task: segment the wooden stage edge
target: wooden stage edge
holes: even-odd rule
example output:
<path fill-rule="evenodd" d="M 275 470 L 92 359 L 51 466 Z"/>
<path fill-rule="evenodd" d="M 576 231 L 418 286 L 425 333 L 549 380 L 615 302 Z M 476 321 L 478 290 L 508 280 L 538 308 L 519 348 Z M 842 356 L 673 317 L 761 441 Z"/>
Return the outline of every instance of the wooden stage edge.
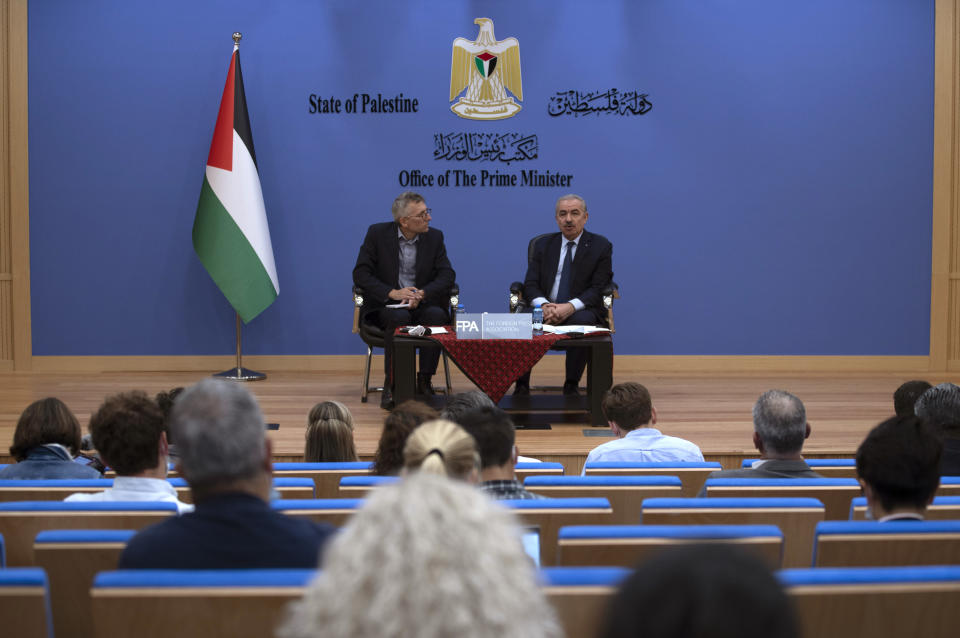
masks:
<path fill-rule="evenodd" d="M 667 434 L 691 440 L 700 446 L 707 460 L 719 461 L 726 467 L 738 466 L 742 458 L 753 456 L 751 410 L 758 395 L 770 387 L 792 391 L 804 401 L 812 431 L 804 452 L 809 457 L 851 456 L 869 429 L 892 414 L 892 393 L 902 381 L 919 378 L 935 383 L 960 380 L 960 372 L 931 372 L 929 356 L 838 357 L 750 356 L 662 356 L 616 355 L 613 382 L 638 381 L 650 389 L 658 416 L 657 428 Z M 55 395 L 67 403 L 84 426 L 105 396 L 121 391 L 139 389 L 151 393 L 192 383 L 236 364 L 233 356 L 177 357 L 34 357 L 31 371 L 7 371 L 0 367 L 0 462 L 9 462 L 8 448 L 19 413 L 32 400 Z M 270 432 L 276 461 L 301 460 L 306 414 L 315 402 L 331 399 L 345 403 L 354 415 L 357 447 L 362 459 L 373 457 L 385 413 L 378 406 L 379 394 L 371 393 L 369 403 L 360 403 L 360 391 L 364 357 L 359 355 L 328 356 L 244 356 L 243 366 L 268 373 L 267 380 L 247 384 L 260 402 L 267 422 L 279 423 L 279 430 Z M 606 429 L 570 422 L 570 414 L 559 414 L 549 430 L 518 430 L 517 441 L 521 455 L 564 463 L 567 473 L 578 473 L 589 450 L 607 440 Z M 557 385 L 562 382 L 563 356 L 549 354 L 534 368 L 533 385 Z M 459 371 L 451 368 L 455 393 L 475 388 Z M 371 370 L 382 371 L 382 357 L 376 356 Z M 379 372 L 371 372 L 374 385 L 382 380 Z M 438 373 L 434 385 L 443 383 Z"/>

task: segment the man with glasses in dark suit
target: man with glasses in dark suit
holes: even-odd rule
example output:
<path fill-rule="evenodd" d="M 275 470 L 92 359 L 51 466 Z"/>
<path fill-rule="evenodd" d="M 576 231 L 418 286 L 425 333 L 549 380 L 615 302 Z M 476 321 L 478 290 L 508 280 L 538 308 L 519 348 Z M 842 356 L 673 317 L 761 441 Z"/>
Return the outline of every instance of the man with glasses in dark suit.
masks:
<path fill-rule="evenodd" d="M 450 288 L 455 283 L 455 273 L 447 256 L 442 232 L 429 226 L 432 215 L 421 195 L 407 190 L 396 198 L 392 207 L 393 221 L 374 224 L 369 227 L 359 253 L 353 273 L 354 284 L 364 289 L 364 304 L 361 310 L 361 321 L 368 320 L 382 327 L 385 333 L 385 378 L 381 404 L 384 409 L 392 409 L 392 364 L 393 334 L 397 326 L 408 325 L 436 326 L 448 324 L 450 320 L 446 307 Z M 420 371 L 417 376 L 417 393 L 433 395 L 432 377 L 436 370 L 441 351 L 439 345 L 431 344 L 420 347 Z"/>

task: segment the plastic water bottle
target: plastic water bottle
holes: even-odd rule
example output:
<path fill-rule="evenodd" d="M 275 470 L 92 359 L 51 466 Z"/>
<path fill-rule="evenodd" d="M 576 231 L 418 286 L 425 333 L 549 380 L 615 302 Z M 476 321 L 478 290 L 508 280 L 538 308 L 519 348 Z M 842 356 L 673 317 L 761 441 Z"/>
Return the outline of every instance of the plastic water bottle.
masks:
<path fill-rule="evenodd" d="M 534 336 L 543 334 L 543 310 L 541 304 L 534 305 L 532 312 L 532 327 Z"/>

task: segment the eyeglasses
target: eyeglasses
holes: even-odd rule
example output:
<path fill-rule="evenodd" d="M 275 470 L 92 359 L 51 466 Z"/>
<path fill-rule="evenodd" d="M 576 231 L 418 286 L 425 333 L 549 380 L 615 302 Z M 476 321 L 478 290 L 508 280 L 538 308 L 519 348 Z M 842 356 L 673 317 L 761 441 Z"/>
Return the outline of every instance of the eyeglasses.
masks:
<path fill-rule="evenodd" d="M 432 208 L 428 208 L 418 214 L 414 215 L 410 215 L 409 217 L 418 218 L 425 221 L 428 217 L 432 217 Z"/>

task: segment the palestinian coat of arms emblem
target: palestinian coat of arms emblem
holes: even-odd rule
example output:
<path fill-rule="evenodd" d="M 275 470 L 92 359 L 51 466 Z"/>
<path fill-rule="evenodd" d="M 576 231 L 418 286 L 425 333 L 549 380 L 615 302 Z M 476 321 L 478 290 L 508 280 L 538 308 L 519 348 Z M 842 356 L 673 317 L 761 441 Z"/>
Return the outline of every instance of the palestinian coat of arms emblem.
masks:
<path fill-rule="evenodd" d="M 474 42 L 461 37 L 454 39 L 451 67 L 450 98 L 451 102 L 466 89 L 465 93 L 450 109 L 462 118 L 478 120 L 492 120 L 512 117 L 523 108 L 515 100 L 523 101 L 518 39 L 511 37 L 498 42 L 495 37 L 492 19 L 478 17 L 473 23 L 480 25 L 478 37 Z M 507 95 L 508 90 L 515 98 Z"/>

